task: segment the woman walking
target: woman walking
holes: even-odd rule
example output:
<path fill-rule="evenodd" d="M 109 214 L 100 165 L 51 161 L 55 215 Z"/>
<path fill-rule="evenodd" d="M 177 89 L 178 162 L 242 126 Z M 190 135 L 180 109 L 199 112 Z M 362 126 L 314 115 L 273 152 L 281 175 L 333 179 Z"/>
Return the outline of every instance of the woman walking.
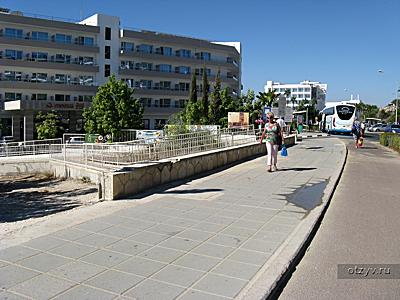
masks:
<path fill-rule="evenodd" d="M 278 171 L 277 164 L 277 156 L 279 144 L 283 143 L 282 142 L 282 130 L 277 122 L 275 122 L 273 112 L 267 113 L 267 118 L 269 121 L 265 126 L 264 130 L 261 137 L 260 145 L 266 135 L 266 146 L 268 155 L 267 160 L 268 172 L 272 172 L 272 165 L 275 171 Z"/>

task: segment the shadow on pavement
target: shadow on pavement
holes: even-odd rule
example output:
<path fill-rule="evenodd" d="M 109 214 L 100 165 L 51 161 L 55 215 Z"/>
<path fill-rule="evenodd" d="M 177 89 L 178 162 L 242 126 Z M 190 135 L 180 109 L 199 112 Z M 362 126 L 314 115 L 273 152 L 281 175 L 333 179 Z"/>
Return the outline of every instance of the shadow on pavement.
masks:
<path fill-rule="evenodd" d="M 281 171 L 309 171 L 317 169 L 318 168 L 312 167 L 306 168 L 308 167 L 303 168 L 299 167 L 294 167 L 296 168 L 283 168 L 278 170 Z"/>
<path fill-rule="evenodd" d="M 315 146 L 311 147 L 306 147 L 303 149 L 309 150 L 313 150 L 322 149 L 325 147 L 319 146 Z"/>
<path fill-rule="evenodd" d="M 159 193 L 161 194 L 186 194 L 199 193 L 216 192 L 223 191 L 223 189 L 213 188 L 209 188 L 211 189 L 193 189 L 181 190 L 165 191 Z"/>

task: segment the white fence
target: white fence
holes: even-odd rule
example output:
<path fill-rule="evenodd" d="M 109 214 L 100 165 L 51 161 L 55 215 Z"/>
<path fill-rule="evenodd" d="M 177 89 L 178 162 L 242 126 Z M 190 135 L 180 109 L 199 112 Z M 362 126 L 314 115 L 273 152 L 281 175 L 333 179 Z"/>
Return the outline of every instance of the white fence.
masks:
<path fill-rule="evenodd" d="M 215 132 L 205 131 L 167 136 L 162 139 L 150 141 L 146 140 L 139 140 L 121 143 L 105 144 L 72 144 L 52 145 L 51 158 L 68 162 L 72 162 L 99 167 L 111 168 L 143 162 L 148 162 L 206 151 L 253 143 L 257 141 L 256 133 L 253 127 L 242 129 L 223 129 Z"/>
<path fill-rule="evenodd" d="M 29 155 L 50 154 L 51 152 L 56 150 L 55 145 L 62 145 L 62 139 L 61 138 L 57 139 L 36 140 L 20 142 L 12 142 L 0 144 L 0 157 L 5 157 L 18 156 Z"/>

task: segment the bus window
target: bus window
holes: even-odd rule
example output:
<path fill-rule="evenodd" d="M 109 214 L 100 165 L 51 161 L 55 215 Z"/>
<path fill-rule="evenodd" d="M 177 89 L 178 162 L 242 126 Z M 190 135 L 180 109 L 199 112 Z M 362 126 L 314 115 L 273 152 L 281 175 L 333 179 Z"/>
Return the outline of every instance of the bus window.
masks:
<path fill-rule="evenodd" d="M 354 113 L 355 109 L 356 108 L 352 106 L 342 105 L 337 105 L 336 108 L 338 116 L 341 120 L 350 120 L 352 117 Z"/>
<path fill-rule="evenodd" d="M 334 107 L 331 107 L 327 108 L 323 110 L 323 114 L 328 115 L 333 115 L 334 113 Z"/>

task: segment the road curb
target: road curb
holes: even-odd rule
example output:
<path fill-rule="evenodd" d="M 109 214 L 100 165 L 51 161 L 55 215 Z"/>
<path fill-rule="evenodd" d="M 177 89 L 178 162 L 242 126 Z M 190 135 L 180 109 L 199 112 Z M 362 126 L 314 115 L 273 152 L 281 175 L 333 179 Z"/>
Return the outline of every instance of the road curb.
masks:
<path fill-rule="evenodd" d="M 328 208 L 336 188 L 339 182 L 347 161 L 348 154 L 348 150 L 344 142 L 340 141 L 344 147 L 345 153 L 341 161 L 341 165 L 332 176 L 324 192 L 321 205 L 310 212 L 308 218 L 299 224 L 286 240 L 270 258 L 269 260 L 262 268 L 259 272 L 239 294 L 235 299 L 242 300 L 276 299 L 280 294 L 283 288 L 303 256 L 316 233 Z"/>

